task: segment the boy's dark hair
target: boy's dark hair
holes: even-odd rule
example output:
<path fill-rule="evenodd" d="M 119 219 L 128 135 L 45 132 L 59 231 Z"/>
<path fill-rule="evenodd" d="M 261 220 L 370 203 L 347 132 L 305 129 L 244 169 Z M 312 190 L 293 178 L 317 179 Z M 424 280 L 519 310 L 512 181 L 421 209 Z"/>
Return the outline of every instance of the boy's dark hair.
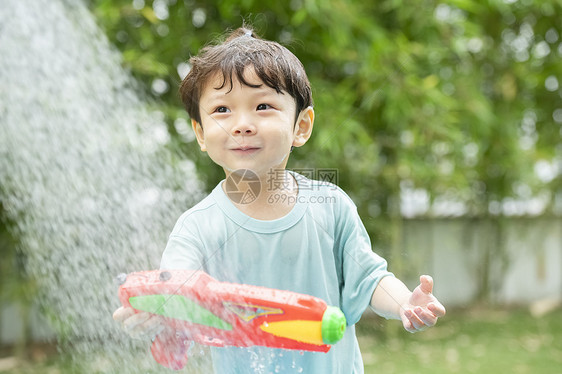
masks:
<path fill-rule="evenodd" d="M 198 55 L 190 59 L 191 69 L 182 82 L 179 90 L 181 98 L 190 117 L 201 124 L 201 117 L 199 103 L 204 86 L 215 73 L 221 73 L 223 77 L 223 83 L 215 89 L 221 89 L 228 84 L 232 90 L 233 74 L 239 82 L 250 87 L 260 87 L 247 82 L 244 78 L 244 69 L 251 65 L 262 82 L 279 93 L 286 92 L 296 100 L 296 117 L 304 109 L 313 104 L 310 84 L 302 64 L 298 58 L 286 48 L 275 42 L 264 40 L 255 35 L 253 31 L 245 27 L 241 27 L 231 33 L 223 43 L 203 48 Z"/>

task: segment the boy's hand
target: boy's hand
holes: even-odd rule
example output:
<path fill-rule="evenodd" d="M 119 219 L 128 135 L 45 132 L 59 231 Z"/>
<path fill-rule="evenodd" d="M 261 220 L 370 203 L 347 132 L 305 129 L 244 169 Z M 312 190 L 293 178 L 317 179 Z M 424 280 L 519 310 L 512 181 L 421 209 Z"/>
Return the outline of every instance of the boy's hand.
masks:
<path fill-rule="evenodd" d="M 115 321 L 120 322 L 123 328 L 132 338 L 139 339 L 152 339 L 166 328 L 162 317 L 150 314 L 151 313 L 145 312 L 135 313 L 134 309 L 129 307 L 128 308 L 120 307 L 114 312 L 113 317 Z"/>
<path fill-rule="evenodd" d="M 420 276 L 420 285 L 415 288 L 411 295 L 408 303 L 402 306 L 400 310 L 400 316 L 405 329 L 409 332 L 414 333 L 424 330 L 435 325 L 439 317 L 445 316 L 446 311 L 444 307 L 432 293 L 433 285 L 433 279 L 427 275 Z"/>

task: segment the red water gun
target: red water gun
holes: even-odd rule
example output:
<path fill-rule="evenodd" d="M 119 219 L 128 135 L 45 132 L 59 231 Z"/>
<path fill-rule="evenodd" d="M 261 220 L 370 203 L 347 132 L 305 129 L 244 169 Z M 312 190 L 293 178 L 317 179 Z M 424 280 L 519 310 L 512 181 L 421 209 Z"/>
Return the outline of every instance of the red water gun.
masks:
<path fill-rule="evenodd" d="M 164 317 L 168 327 L 155 338 L 151 347 L 152 355 L 157 362 L 171 369 L 178 370 L 184 367 L 188 360 L 188 350 L 191 340 L 201 344 L 218 347 L 233 346 L 239 347 L 260 346 L 307 351 L 326 352 L 343 337 L 346 325 L 345 317 L 339 308 L 329 306 L 322 300 L 312 296 L 281 290 L 218 281 L 202 271 L 168 270 L 156 270 L 131 273 L 121 278 L 122 283 L 119 289 L 119 299 L 124 307 L 132 307 L 138 312 L 143 311 Z"/>

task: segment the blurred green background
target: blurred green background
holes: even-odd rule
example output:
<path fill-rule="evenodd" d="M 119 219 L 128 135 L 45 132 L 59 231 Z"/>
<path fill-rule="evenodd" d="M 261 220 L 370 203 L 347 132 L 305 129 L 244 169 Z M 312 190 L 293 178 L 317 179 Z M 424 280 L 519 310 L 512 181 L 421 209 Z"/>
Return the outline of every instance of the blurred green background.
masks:
<path fill-rule="evenodd" d="M 374 1 L 330 0 L 244 0 L 240 1 L 154 0 L 89 0 L 88 5 L 109 40 L 122 54 L 122 63 L 141 84 L 141 94 L 153 109 L 164 113 L 171 138 L 166 145 L 177 155 L 193 160 L 208 191 L 222 178 L 222 172 L 197 148 L 187 126 L 189 120 L 178 98 L 177 87 L 189 67 L 188 59 L 208 43 L 247 22 L 264 38 L 281 42 L 297 55 L 305 66 L 311 80 L 317 118 L 313 136 L 306 146 L 293 152 L 290 169 L 325 168 L 338 170 L 338 184 L 352 197 L 379 253 L 387 257 L 395 274 L 412 278 L 410 262 L 417 258 L 403 255 L 412 220 L 431 222 L 459 216 L 467 225 L 477 222 L 494 228 L 484 260 L 471 303 L 456 306 L 435 330 L 412 337 L 371 316 L 358 325 L 367 372 L 408 373 L 488 372 L 555 373 L 562 363 L 560 311 L 555 311 L 538 320 L 524 310 L 510 311 L 490 298 L 493 290 L 491 259 L 509 256 L 509 247 L 502 239 L 509 220 L 525 218 L 530 222 L 547 219 L 559 228 L 562 209 L 562 102 L 561 25 L 562 1 L 498 0 L 479 1 L 389 0 Z M 17 303 L 26 312 L 33 298 L 33 277 L 24 273 L 25 255 L 17 249 L 17 236 L 9 229 L 13 223 L 3 214 L 0 229 L 0 295 L 2 303 Z M 27 332 L 19 343 L 2 349 L 3 356 L 30 357 L 32 343 Z M 11 372 L 44 372 L 55 369 L 49 358 L 36 367 L 26 366 Z"/>
<path fill-rule="evenodd" d="M 400 247 L 401 194 L 406 190 L 424 189 L 430 199 L 445 198 L 464 203 L 463 215 L 471 217 L 502 216 L 502 203 L 507 199 L 527 199 L 539 195 L 547 200 L 542 214 L 560 213 L 562 207 L 555 201 L 561 190 L 561 179 L 555 169 L 562 156 L 560 143 L 562 115 L 559 81 L 562 76 L 559 16 L 562 4 L 558 1 L 418 1 L 392 0 L 371 2 L 328 0 L 256 1 L 91 1 L 91 8 L 110 39 L 123 53 L 123 62 L 144 86 L 146 92 L 167 116 L 171 138 L 168 146 L 197 162 L 199 174 L 210 190 L 222 177 L 222 170 L 214 166 L 185 133 L 179 118 L 187 119 L 178 99 L 177 88 L 189 57 L 206 44 L 220 38 L 225 31 L 249 22 L 263 38 L 281 41 L 301 59 L 312 81 L 317 119 L 314 134 L 307 146 L 292 155 L 289 168 L 336 168 L 339 172 L 339 184 L 354 199 L 375 242 L 387 255 Z"/>

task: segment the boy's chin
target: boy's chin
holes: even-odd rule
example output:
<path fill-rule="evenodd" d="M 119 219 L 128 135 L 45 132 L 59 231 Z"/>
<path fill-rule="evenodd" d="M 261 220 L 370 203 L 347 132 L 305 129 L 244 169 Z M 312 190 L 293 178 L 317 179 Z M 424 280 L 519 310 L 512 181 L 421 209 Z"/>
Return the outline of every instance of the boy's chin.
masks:
<path fill-rule="evenodd" d="M 224 173 L 225 171 L 225 176 L 233 175 L 255 175 L 256 177 L 261 179 L 266 178 L 268 179 L 273 178 L 281 172 L 285 172 L 285 166 L 282 165 L 269 168 L 259 168 L 248 166 L 241 166 L 237 168 L 229 168 L 223 167 Z"/>
<path fill-rule="evenodd" d="M 230 165 L 226 166 L 222 166 L 226 176 L 234 173 L 243 174 L 245 170 L 249 170 L 256 175 L 263 177 L 271 178 L 271 173 L 277 173 L 281 170 L 286 170 L 286 161 L 278 164 L 269 164 L 273 166 L 263 165 L 265 164 L 259 165 L 255 163 L 243 163 Z"/>

